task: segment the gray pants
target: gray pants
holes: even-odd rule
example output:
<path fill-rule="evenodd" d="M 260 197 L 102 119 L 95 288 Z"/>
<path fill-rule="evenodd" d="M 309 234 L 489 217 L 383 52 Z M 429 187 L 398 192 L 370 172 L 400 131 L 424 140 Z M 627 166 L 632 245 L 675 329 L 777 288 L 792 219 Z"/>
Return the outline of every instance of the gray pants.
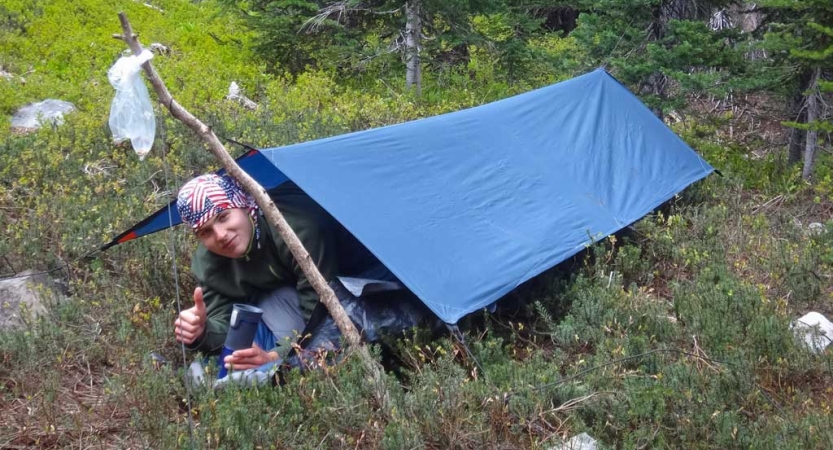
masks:
<path fill-rule="evenodd" d="M 263 310 L 262 322 L 269 328 L 274 335 L 277 342 L 287 338 L 294 341 L 296 337 L 303 331 L 306 324 L 301 313 L 300 306 L 300 302 L 297 290 L 291 286 L 283 286 L 263 295 L 255 301 L 255 305 Z"/>

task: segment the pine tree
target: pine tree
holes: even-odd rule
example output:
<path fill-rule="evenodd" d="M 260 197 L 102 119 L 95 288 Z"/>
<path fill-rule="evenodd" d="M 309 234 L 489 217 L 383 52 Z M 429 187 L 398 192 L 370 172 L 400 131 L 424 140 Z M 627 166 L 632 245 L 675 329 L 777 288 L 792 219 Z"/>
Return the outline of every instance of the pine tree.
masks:
<path fill-rule="evenodd" d="M 336 70 L 349 75 L 361 73 L 374 63 L 382 67 L 406 68 L 407 87 L 419 88 L 421 81 L 421 66 L 449 51 L 479 39 L 471 26 L 471 14 L 490 12 L 502 4 L 496 0 L 347 0 L 323 2 L 299 0 L 255 0 L 248 2 L 237 0 L 221 0 L 239 11 L 260 37 L 259 53 L 268 61 L 296 74 L 308 67 Z"/>
<path fill-rule="evenodd" d="M 658 116 L 662 117 L 664 110 L 683 107 L 685 103 L 685 95 L 670 96 L 669 83 L 673 81 L 681 89 L 681 93 L 702 92 L 725 94 L 731 87 L 730 79 L 742 66 L 740 54 L 733 44 L 738 38 L 737 31 L 730 27 L 709 27 L 709 20 L 715 12 L 735 2 L 723 0 L 696 1 L 688 0 L 585 0 L 579 3 L 582 11 L 574 35 L 590 55 L 587 68 L 600 65 L 607 67 L 613 74 L 636 91 Z"/>
<path fill-rule="evenodd" d="M 819 140 L 819 132 L 829 132 L 831 128 L 830 118 L 822 109 L 821 92 L 829 88 L 830 73 L 833 68 L 833 3 L 828 0 L 763 0 L 759 5 L 761 11 L 765 13 L 766 21 L 763 38 L 763 46 L 770 55 L 771 69 L 782 75 L 789 104 L 788 109 L 793 117 L 787 124 L 795 129 L 791 139 L 787 161 L 792 164 L 803 160 L 802 178 L 811 179 Z"/>

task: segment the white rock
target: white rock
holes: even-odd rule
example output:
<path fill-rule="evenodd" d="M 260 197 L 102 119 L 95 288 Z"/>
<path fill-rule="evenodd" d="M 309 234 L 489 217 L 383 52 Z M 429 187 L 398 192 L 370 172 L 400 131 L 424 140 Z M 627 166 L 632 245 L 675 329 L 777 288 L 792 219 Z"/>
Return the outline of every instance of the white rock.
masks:
<path fill-rule="evenodd" d="M 150 8 L 159 12 L 164 13 L 165 11 L 159 7 L 156 6 L 146 2 L 142 2 L 143 6 Z M 133 0 L 135 1 L 137 0 Z"/>
<path fill-rule="evenodd" d="M 241 94 L 241 90 L 239 86 L 236 82 L 232 81 L 229 88 L 228 94 L 225 99 L 236 101 L 241 104 L 245 108 L 251 110 L 257 109 L 258 105 L 254 102 L 248 98 Z"/>
<path fill-rule="evenodd" d="M 240 88 L 238 84 L 234 81 L 233 80 L 230 84 L 228 95 L 229 98 L 234 98 L 240 95 Z"/>
<path fill-rule="evenodd" d="M 825 227 L 822 223 L 817 222 L 813 222 L 808 225 L 807 229 L 808 233 L 813 234 L 819 234 L 823 232 Z"/>
<path fill-rule="evenodd" d="M 39 128 L 45 124 L 52 123 L 56 125 L 62 124 L 64 114 L 70 113 L 76 109 L 73 104 L 65 101 L 53 99 L 48 99 L 43 101 L 26 105 L 15 113 L 12 118 L 12 127 L 17 129 L 32 130 Z"/>
<path fill-rule="evenodd" d="M 550 450 L 596 450 L 597 448 L 596 440 L 591 437 L 586 433 L 581 433 L 581 434 L 574 436 L 565 442 L 551 448 Z"/>
<path fill-rule="evenodd" d="M 829 344 L 833 341 L 833 324 L 823 315 L 817 312 L 810 312 L 803 316 L 793 323 L 793 328 L 797 335 L 802 338 L 809 348 L 816 353 L 824 351 Z"/>

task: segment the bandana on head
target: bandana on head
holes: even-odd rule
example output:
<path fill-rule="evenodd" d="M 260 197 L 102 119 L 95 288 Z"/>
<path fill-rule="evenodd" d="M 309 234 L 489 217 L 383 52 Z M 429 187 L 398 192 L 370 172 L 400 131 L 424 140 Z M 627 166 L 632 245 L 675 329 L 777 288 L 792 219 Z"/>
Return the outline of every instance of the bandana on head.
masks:
<path fill-rule="evenodd" d="M 256 212 L 256 205 L 253 199 L 233 180 L 213 174 L 206 174 L 195 178 L 184 185 L 180 190 L 177 197 L 177 208 L 183 221 L 189 224 L 193 230 L 196 230 L 224 210 L 234 208 L 250 208 L 250 213 L 254 219 Z"/>

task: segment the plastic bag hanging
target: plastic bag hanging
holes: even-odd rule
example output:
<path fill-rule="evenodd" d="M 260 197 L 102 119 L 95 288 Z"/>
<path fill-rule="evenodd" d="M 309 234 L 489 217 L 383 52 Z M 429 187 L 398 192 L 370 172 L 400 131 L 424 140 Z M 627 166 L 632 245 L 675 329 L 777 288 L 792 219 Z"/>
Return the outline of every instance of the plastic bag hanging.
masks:
<path fill-rule="evenodd" d="M 109 125 L 115 142 L 120 143 L 129 138 L 134 150 L 141 161 L 148 154 L 153 144 L 156 124 L 153 109 L 147 89 L 140 76 L 141 65 L 152 58 L 153 54 L 147 50 L 143 50 L 140 55 L 122 57 L 108 70 L 108 79 L 117 92 L 110 109 Z"/>

